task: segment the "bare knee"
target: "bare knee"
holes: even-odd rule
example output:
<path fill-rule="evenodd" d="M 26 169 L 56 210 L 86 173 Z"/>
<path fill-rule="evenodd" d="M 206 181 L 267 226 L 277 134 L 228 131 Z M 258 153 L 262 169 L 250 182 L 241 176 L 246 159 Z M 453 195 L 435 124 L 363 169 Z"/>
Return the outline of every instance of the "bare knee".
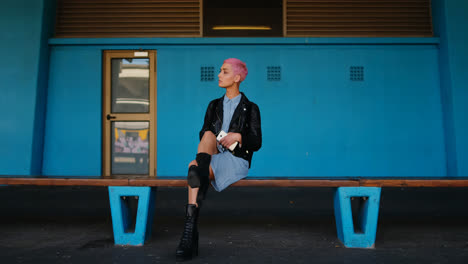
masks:
<path fill-rule="evenodd" d="M 216 142 L 216 138 L 212 131 L 205 131 L 205 133 L 204 133 L 201 141 L 198 146 L 198 153 L 203 152 L 213 155 L 217 153 Z"/>
<path fill-rule="evenodd" d="M 212 131 L 208 130 L 206 131 L 205 131 L 203 135 L 202 140 L 204 139 L 208 139 L 208 140 L 212 139 L 216 139 L 216 137 Z"/>
<path fill-rule="evenodd" d="M 198 166 L 198 164 L 196 160 L 192 160 L 189 164 L 188 166 L 189 168 L 193 165 Z"/>

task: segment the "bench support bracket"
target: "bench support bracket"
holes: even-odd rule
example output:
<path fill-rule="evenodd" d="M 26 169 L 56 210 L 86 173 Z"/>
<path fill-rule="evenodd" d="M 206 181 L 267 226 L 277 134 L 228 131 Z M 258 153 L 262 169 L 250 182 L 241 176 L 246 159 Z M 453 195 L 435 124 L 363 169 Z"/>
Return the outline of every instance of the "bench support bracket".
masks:
<path fill-rule="evenodd" d="M 340 187 L 336 189 L 334 197 L 334 203 L 335 215 L 338 237 L 346 247 L 355 248 L 374 248 L 377 226 L 379 206 L 380 200 L 381 188 L 377 187 Z M 363 202 L 360 207 L 358 214 L 354 218 L 358 222 L 353 224 L 353 218 L 351 202 L 351 198 L 364 198 Z M 355 232 L 355 226 L 361 231 L 363 232 Z"/>
<path fill-rule="evenodd" d="M 151 236 L 151 231 L 154 213 L 155 198 L 156 188 L 148 187 L 109 186 L 109 195 L 114 236 L 114 241 L 116 245 L 123 245 L 142 246 L 147 239 Z M 132 220 L 129 205 L 121 199 L 124 197 L 138 197 L 138 204 L 135 222 L 135 227 L 134 232 L 127 232 Z"/>

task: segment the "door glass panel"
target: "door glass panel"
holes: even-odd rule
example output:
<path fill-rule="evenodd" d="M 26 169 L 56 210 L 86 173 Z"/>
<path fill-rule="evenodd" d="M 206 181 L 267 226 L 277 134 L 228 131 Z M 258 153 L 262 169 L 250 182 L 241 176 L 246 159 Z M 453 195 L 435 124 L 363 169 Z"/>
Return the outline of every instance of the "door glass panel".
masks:
<path fill-rule="evenodd" d="M 112 161 L 111 170 L 111 174 L 143 174 L 147 175 L 149 171 L 149 122 L 135 122 L 112 122 L 112 146 L 111 157 Z"/>
<path fill-rule="evenodd" d="M 111 60 L 111 94 L 112 98 L 111 109 L 113 113 L 149 113 L 149 58 L 115 58 Z"/>

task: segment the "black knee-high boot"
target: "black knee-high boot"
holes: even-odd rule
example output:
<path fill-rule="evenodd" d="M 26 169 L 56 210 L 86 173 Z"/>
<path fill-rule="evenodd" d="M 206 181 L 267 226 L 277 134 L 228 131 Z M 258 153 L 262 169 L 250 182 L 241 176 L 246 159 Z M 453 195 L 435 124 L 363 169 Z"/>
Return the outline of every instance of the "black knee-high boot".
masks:
<path fill-rule="evenodd" d="M 179 245 L 176 250 L 176 261 L 183 261 L 192 259 L 194 256 L 198 256 L 198 241 L 199 237 L 198 232 L 198 223 L 199 208 L 194 204 L 186 204 L 186 213 L 185 220 L 184 229 Z"/>
<path fill-rule="evenodd" d="M 198 172 L 200 179 L 200 185 L 197 197 L 197 204 L 201 205 L 201 202 L 205 199 L 207 190 L 208 190 L 209 184 L 209 175 L 210 173 L 209 168 L 211 160 L 211 155 L 210 155 L 206 153 L 198 153 L 196 156 L 196 160 L 198 164 Z"/>
<path fill-rule="evenodd" d="M 199 188 L 196 201 L 199 206 L 201 206 L 202 201 L 205 199 L 207 190 L 208 190 L 210 181 L 209 176 L 210 173 L 209 168 L 211 160 L 211 155 L 204 153 L 198 153 L 196 156 L 196 160 L 198 165 L 191 165 L 188 171 L 187 181 L 188 185 L 192 188 Z"/>

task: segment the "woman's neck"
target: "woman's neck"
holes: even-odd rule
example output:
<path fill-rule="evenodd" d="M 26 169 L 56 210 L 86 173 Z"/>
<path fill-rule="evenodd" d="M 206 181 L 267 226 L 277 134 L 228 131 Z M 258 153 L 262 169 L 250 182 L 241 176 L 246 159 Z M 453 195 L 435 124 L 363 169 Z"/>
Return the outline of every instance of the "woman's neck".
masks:
<path fill-rule="evenodd" d="M 239 88 L 236 84 L 236 86 L 234 86 L 226 88 L 226 96 L 230 99 L 231 99 L 239 95 L 240 93 Z"/>

